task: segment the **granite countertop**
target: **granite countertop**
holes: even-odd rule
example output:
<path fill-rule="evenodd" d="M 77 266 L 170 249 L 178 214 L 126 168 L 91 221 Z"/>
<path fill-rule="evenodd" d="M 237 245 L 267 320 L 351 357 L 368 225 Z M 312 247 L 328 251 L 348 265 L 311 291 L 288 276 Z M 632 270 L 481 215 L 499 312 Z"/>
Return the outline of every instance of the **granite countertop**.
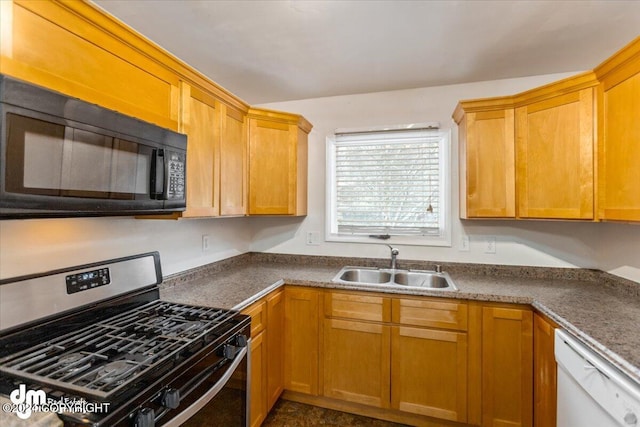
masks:
<path fill-rule="evenodd" d="M 387 260 L 297 256 L 273 254 L 246 254 L 166 278 L 160 289 L 160 299 L 174 302 L 241 310 L 283 284 L 339 289 L 361 290 L 408 295 L 418 295 L 481 301 L 529 304 L 558 323 L 562 327 L 578 337 L 588 346 L 640 383 L 640 284 L 593 270 L 523 267 L 492 266 L 468 264 L 442 263 L 443 270 L 448 272 L 459 289 L 457 292 L 364 285 L 345 285 L 330 281 L 344 265 L 384 266 Z M 398 267 L 430 269 L 433 263 L 405 262 Z"/>

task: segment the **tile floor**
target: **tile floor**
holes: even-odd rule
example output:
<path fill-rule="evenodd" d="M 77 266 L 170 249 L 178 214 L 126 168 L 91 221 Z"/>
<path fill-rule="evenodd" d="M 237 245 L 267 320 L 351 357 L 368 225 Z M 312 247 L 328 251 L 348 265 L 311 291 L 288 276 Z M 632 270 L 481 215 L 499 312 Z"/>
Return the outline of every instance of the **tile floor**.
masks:
<path fill-rule="evenodd" d="M 352 426 L 363 427 L 404 427 L 403 425 L 389 422 L 327 409 L 312 406 L 280 399 L 275 405 L 262 425 L 262 427 L 313 427 L 317 426 L 330 427 L 348 427 Z"/>

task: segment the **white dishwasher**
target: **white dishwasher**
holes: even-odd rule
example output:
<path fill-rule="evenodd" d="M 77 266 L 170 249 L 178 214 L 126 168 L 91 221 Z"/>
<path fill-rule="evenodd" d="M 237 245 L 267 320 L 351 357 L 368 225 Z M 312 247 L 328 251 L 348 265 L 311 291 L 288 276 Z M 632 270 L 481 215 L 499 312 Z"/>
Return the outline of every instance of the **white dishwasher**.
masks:
<path fill-rule="evenodd" d="M 558 364 L 557 377 L 557 427 L 640 427 L 640 385 L 622 373 L 573 337 L 564 331 L 557 329 L 555 333 L 555 357 Z"/>

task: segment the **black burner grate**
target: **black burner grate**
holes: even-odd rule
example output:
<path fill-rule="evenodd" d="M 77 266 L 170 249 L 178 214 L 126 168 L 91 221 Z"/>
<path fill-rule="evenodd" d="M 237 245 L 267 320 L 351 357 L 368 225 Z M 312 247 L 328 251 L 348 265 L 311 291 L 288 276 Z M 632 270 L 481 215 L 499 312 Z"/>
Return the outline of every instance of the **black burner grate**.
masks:
<path fill-rule="evenodd" d="M 159 365 L 171 359 L 179 361 L 181 353 L 193 344 L 208 337 L 213 339 L 213 330 L 234 312 L 210 308 L 188 306 L 156 300 L 150 303 L 73 332 L 0 359 L 0 371 L 22 379 L 43 383 L 53 387 L 80 393 L 100 399 L 106 399 Z"/>

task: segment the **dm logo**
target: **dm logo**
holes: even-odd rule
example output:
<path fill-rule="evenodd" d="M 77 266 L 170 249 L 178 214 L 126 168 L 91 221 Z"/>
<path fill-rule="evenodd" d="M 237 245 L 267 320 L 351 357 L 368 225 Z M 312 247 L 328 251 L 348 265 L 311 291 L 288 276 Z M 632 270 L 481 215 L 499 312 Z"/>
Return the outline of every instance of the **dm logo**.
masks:
<path fill-rule="evenodd" d="M 17 409 L 16 413 L 18 417 L 24 420 L 28 419 L 31 415 L 34 407 L 46 404 L 47 399 L 45 391 L 39 390 L 36 391 L 32 390 L 26 390 L 26 385 L 21 384 L 18 389 L 13 390 L 10 394 L 10 401 L 15 404 Z"/>

